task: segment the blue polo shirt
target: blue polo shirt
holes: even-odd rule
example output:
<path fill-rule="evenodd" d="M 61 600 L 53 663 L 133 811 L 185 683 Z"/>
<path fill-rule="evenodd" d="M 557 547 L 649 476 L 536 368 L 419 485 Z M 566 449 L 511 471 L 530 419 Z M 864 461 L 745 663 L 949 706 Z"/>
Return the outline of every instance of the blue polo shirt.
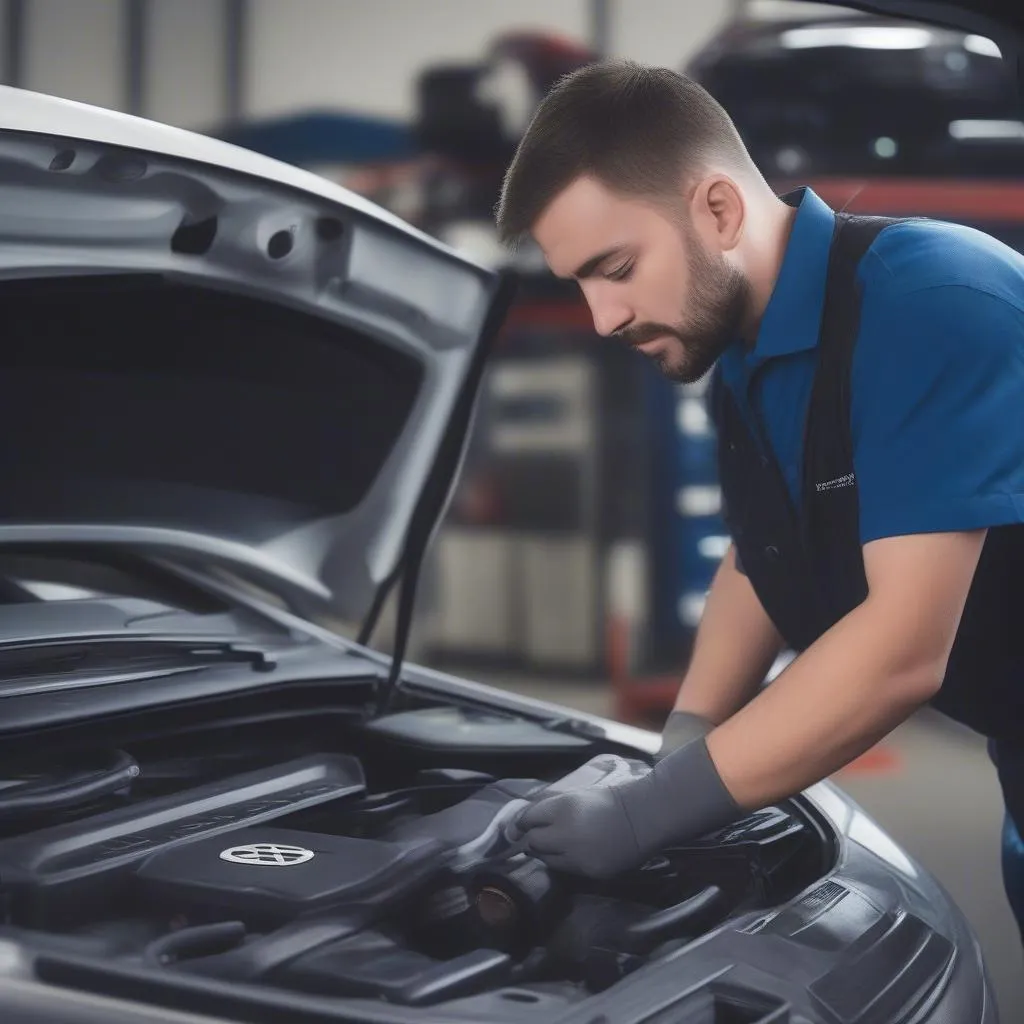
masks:
<path fill-rule="evenodd" d="M 862 543 L 893 535 L 974 529 L 1024 521 L 1024 256 L 988 235 L 967 227 L 932 220 L 892 225 L 878 236 L 858 267 L 863 299 L 851 384 L 851 422 Z M 800 503 L 804 425 L 814 373 L 834 213 L 812 190 L 804 188 L 776 284 L 753 347 L 736 343 L 720 360 L 720 373 L 749 422 L 758 409 L 769 441 L 798 508 Z"/>

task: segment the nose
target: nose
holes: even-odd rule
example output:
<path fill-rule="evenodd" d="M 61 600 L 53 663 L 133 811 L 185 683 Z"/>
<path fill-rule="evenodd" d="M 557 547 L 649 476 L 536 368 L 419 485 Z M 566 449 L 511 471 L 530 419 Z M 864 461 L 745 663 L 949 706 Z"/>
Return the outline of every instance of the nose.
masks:
<path fill-rule="evenodd" d="M 607 337 L 631 323 L 633 319 L 633 313 L 630 307 L 619 299 L 607 293 L 592 290 L 584 293 L 590 309 L 595 329 L 599 335 Z"/>

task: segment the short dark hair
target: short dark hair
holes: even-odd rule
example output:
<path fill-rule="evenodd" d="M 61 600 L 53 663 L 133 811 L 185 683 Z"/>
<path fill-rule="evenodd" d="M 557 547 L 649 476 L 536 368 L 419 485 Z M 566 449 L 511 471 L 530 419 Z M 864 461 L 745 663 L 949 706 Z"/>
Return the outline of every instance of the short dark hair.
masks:
<path fill-rule="evenodd" d="M 713 156 L 750 163 L 747 153 L 733 122 L 722 106 L 699 84 L 681 73 L 622 60 L 610 60 L 587 65 L 560 79 L 539 105 L 506 173 L 495 213 L 499 240 L 512 245 L 528 232 L 554 198 L 578 177 L 590 174 L 613 190 L 632 195 L 668 195 L 678 191 L 687 173 Z"/>

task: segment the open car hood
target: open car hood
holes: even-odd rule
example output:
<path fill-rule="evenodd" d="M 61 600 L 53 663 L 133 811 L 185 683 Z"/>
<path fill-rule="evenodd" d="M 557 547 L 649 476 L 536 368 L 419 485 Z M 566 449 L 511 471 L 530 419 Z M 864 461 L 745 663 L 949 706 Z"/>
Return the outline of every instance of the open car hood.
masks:
<path fill-rule="evenodd" d="M 511 282 L 453 253 L 362 198 L 311 174 L 211 139 L 112 112 L 5 87 L 0 90 L 0 309 L 5 331 L 0 364 L 0 544 L 35 542 L 114 542 L 168 557 L 227 567 L 280 596 L 302 612 L 358 623 L 379 606 L 383 591 L 418 559 L 443 511 L 461 458 L 483 359 L 510 300 Z"/>

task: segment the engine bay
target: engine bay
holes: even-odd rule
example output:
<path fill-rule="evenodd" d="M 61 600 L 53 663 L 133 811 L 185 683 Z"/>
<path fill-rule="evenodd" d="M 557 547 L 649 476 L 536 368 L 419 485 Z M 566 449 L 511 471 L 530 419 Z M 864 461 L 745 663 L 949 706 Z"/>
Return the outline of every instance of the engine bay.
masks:
<path fill-rule="evenodd" d="M 519 849 L 507 826 L 527 802 L 558 789 L 608 784 L 623 773 L 648 770 L 643 762 L 586 745 L 561 747 L 556 736 L 546 756 L 473 757 L 427 744 L 414 749 L 385 734 L 371 735 L 349 719 L 313 722 L 300 716 L 276 725 L 277 744 L 267 742 L 265 726 L 200 726 L 175 735 L 141 737 L 111 750 L 70 753 L 59 768 L 0 772 L 0 934 L 53 959 L 233 982 L 327 997 L 365 998 L 408 1007 L 437 1005 L 486 993 L 525 1003 L 543 997 L 568 1003 L 606 989 L 646 964 L 669 955 L 739 913 L 771 907 L 797 894 L 827 871 L 830 844 L 818 824 L 795 807 L 769 807 L 716 834 L 660 855 L 637 870 L 602 882 L 558 873 Z M 553 773 L 492 770 L 560 765 Z"/>

